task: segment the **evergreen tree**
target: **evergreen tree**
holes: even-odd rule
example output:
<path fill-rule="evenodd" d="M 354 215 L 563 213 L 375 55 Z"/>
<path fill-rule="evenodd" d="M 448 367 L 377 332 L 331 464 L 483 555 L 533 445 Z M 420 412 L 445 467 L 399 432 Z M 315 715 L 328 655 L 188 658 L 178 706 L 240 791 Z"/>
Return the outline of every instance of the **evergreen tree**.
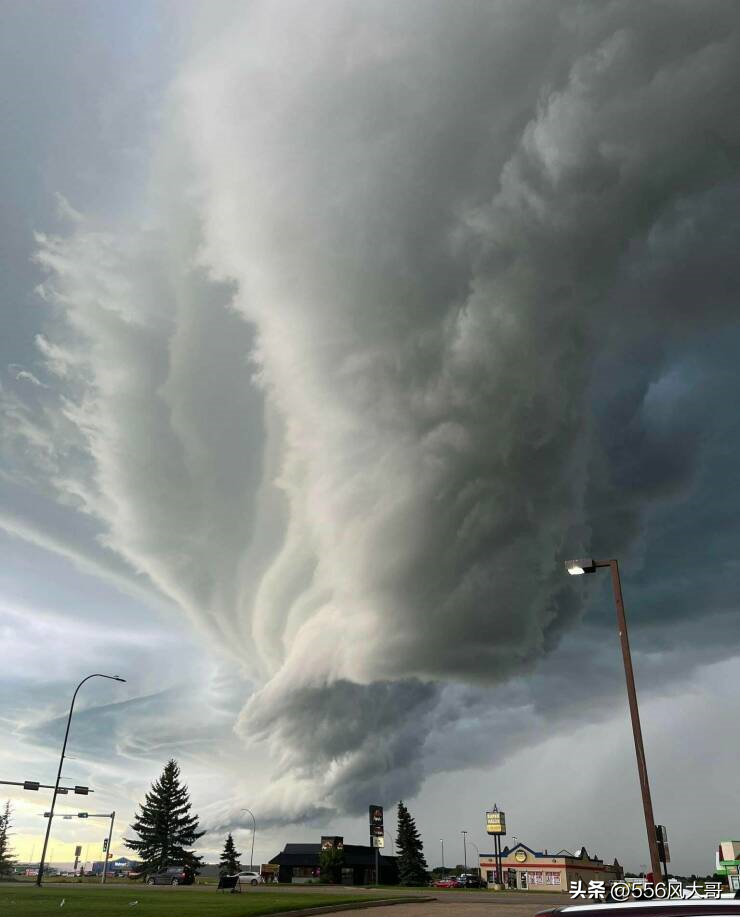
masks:
<path fill-rule="evenodd" d="M 221 876 L 232 876 L 239 872 L 240 868 L 240 861 L 241 853 L 236 850 L 232 834 L 230 832 L 227 836 L 219 865 L 219 872 Z"/>
<path fill-rule="evenodd" d="M 10 801 L 7 801 L 3 811 L 0 815 L 0 875 L 11 872 L 15 863 L 15 859 L 12 855 L 10 847 L 11 807 Z"/>
<path fill-rule="evenodd" d="M 428 882 L 427 867 L 423 852 L 423 845 L 414 820 L 401 800 L 398 805 L 398 826 L 396 843 L 399 878 L 399 885 L 411 886 L 424 885 Z"/>
<path fill-rule="evenodd" d="M 139 837 L 135 839 L 124 839 L 125 845 L 136 852 L 143 863 L 145 871 L 157 871 L 173 865 L 184 865 L 196 870 L 201 864 L 201 859 L 190 848 L 206 831 L 198 831 L 198 816 L 190 814 L 191 805 L 187 786 L 180 783 L 180 771 L 176 761 L 170 760 L 165 766 L 160 778 L 152 784 L 151 791 L 147 793 L 131 828 Z"/>

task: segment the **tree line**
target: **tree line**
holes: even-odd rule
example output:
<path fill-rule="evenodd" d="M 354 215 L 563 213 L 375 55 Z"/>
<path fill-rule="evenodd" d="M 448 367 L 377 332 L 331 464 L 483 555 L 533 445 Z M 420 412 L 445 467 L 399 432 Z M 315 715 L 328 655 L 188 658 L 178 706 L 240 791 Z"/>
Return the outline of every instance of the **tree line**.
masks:
<path fill-rule="evenodd" d="M 193 813 L 188 788 L 181 780 L 180 769 L 176 761 L 172 759 L 167 763 L 158 779 L 153 782 L 138 810 L 130 827 L 136 836 L 123 838 L 124 845 L 136 854 L 146 873 L 160 871 L 172 866 L 186 866 L 196 872 L 202 864 L 202 858 L 192 848 L 206 832 L 200 829 L 198 816 Z M 398 875 L 400 885 L 420 885 L 427 881 L 428 875 L 422 842 L 414 820 L 401 800 L 397 808 L 398 824 L 396 840 Z M 16 861 L 10 847 L 11 803 L 7 802 L 0 814 L 0 874 L 11 873 Z M 320 863 L 321 881 L 340 882 L 343 859 L 342 851 L 333 849 L 321 852 Z M 230 832 L 226 838 L 219 863 L 219 870 L 222 875 L 233 875 L 241 870 L 240 854 Z"/>

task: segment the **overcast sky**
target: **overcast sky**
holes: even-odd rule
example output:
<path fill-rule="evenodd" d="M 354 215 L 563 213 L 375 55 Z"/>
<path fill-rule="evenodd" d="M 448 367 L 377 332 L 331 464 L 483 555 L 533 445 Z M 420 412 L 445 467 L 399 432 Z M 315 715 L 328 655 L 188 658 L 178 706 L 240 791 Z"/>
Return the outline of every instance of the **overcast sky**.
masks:
<path fill-rule="evenodd" d="M 247 805 L 257 816 L 256 862 L 271 858 L 285 843 L 335 833 L 366 843 L 368 804 L 406 800 L 423 833 L 430 865 L 462 860 L 461 829 L 485 850 L 485 809 L 497 801 L 513 834 L 533 848 L 579 847 L 639 870 L 648 858 L 608 576 L 567 578 L 562 561 L 585 555 L 620 558 L 657 822 L 666 823 L 676 872 L 710 872 L 718 840 L 740 833 L 737 769 L 740 662 L 739 312 L 738 303 L 740 8 L 735 0 L 596 2 L 353 0 L 178 3 L 4 0 L 0 4 L 1 143 L 0 284 L 0 632 L 2 636 L 0 778 L 52 781 L 69 698 L 78 680 L 92 671 L 121 672 L 127 684 L 92 680 L 81 693 L 64 774 L 96 788 L 91 810 L 117 809 L 120 835 L 168 757 L 177 757 L 207 833 L 200 848 L 212 859 L 230 828 L 249 851 Z M 39 856 L 45 798 L 11 790 L 18 853 Z M 103 828 L 59 821 L 52 840 L 52 859 L 70 859 L 74 842 L 98 859 Z"/>

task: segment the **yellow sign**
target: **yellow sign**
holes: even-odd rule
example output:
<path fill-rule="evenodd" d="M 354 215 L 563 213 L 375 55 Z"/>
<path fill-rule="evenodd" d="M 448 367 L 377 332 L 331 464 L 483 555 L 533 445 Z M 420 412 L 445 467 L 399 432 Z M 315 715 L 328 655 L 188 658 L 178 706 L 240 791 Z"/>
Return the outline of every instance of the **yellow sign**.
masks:
<path fill-rule="evenodd" d="M 486 827 L 487 833 L 491 835 L 495 834 L 502 835 L 506 835 L 506 830 L 505 813 L 495 810 L 486 812 Z"/>
<path fill-rule="evenodd" d="M 515 861 L 522 863 L 527 860 L 527 855 L 525 851 L 520 849 L 515 852 Z"/>

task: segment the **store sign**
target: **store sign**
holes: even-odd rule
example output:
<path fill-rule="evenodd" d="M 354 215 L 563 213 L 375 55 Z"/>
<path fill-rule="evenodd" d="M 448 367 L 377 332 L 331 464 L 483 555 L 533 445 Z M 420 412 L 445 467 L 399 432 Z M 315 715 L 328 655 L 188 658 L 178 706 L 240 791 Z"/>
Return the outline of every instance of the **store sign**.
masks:
<path fill-rule="evenodd" d="M 527 858 L 527 854 L 524 850 L 520 849 L 515 852 L 515 860 L 520 863 L 526 862 Z"/>
<path fill-rule="evenodd" d="M 382 838 L 384 835 L 383 810 L 382 806 L 373 805 L 369 805 L 369 826 L 371 838 Z M 374 846 L 381 846 L 383 845 L 378 845 L 374 844 Z"/>
<path fill-rule="evenodd" d="M 494 810 L 486 812 L 486 830 L 489 835 L 506 835 L 506 828 L 505 813 L 501 812 L 494 808 Z"/>
<path fill-rule="evenodd" d="M 321 850 L 332 849 L 343 849 L 343 836 L 321 836 Z"/>
<path fill-rule="evenodd" d="M 384 848 L 384 836 L 380 835 L 381 836 L 372 836 L 371 840 L 373 848 Z"/>

